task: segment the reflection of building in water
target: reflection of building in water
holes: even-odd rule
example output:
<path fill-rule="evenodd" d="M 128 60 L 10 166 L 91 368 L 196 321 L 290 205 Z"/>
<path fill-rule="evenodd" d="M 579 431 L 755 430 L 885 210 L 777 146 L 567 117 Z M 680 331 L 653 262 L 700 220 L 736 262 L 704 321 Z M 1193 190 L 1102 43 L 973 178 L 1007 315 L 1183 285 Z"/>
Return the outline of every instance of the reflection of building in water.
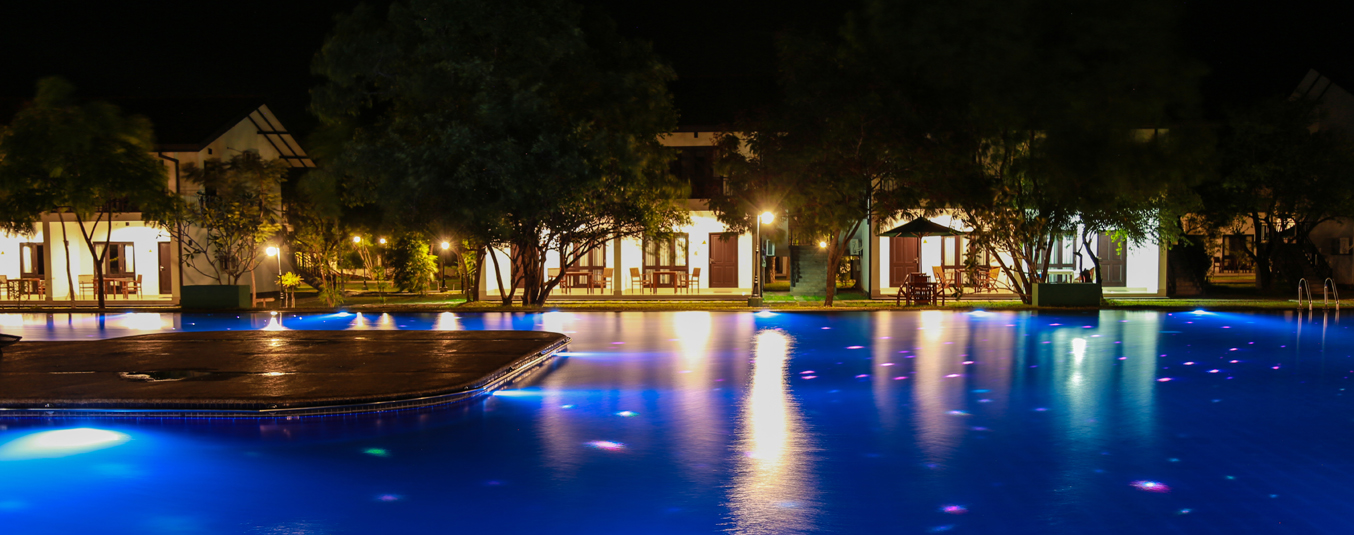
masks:
<path fill-rule="evenodd" d="M 968 328 L 967 323 L 960 321 L 945 322 L 952 314 L 936 310 L 921 312 L 921 328 L 918 332 L 914 361 L 915 370 L 913 386 L 918 445 L 928 463 L 942 463 L 946 461 L 965 429 L 966 419 L 950 413 L 964 407 L 965 371 L 961 355 L 963 347 L 945 343 L 964 339 Z"/>
<path fill-rule="evenodd" d="M 679 355 L 671 360 L 671 371 L 674 383 L 677 413 L 673 415 L 674 427 L 671 431 L 671 440 L 675 445 L 673 452 L 682 467 L 686 468 L 682 474 L 694 484 L 713 485 L 718 483 L 718 472 L 707 467 L 703 469 L 697 467 L 718 460 L 726 450 L 723 432 L 724 423 L 710 385 L 714 384 L 713 363 L 718 357 L 711 337 L 713 319 L 710 312 L 689 311 L 672 314 L 671 337 L 677 340 Z M 741 321 L 752 319 L 749 315 L 743 314 L 726 320 Z"/>
<path fill-rule="evenodd" d="M 786 382 L 790 338 L 779 330 L 763 330 L 758 333 L 755 340 L 752 382 L 741 414 L 738 449 L 743 452 L 730 494 L 730 508 L 732 512 L 733 531 L 739 533 L 793 533 L 814 531 L 811 523 L 814 507 L 812 485 L 807 465 L 808 446 L 798 408 L 789 395 Z"/>
<path fill-rule="evenodd" d="M 1055 448 L 1061 464 L 1063 485 L 1077 485 L 1104 463 L 1103 452 L 1113 444 L 1132 444 L 1131 452 L 1146 455 L 1154 441 L 1151 426 L 1153 412 L 1152 393 L 1159 323 L 1155 313 L 1131 313 L 1103 311 L 1094 329 L 1066 327 L 1052 331 L 1051 344 L 1042 346 L 1052 353 L 1045 361 L 1052 364 L 1053 415 L 1057 418 L 1050 447 Z"/>

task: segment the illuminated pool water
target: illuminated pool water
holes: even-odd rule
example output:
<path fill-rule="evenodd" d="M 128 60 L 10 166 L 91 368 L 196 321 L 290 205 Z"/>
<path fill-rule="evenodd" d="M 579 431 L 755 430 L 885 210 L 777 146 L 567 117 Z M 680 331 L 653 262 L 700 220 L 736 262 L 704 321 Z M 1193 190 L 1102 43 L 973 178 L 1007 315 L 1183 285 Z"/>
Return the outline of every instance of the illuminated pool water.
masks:
<path fill-rule="evenodd" d="M 1 330 L 35 339 L 101 338 L 172 329 L 549 329 L 575 337 L 568 356 L 520 387 L 468 405 L 431 410 L 288 420 L 0 420 L 0 533 L 711 533 L 1354 533 L 1354 411 L 1345 390 L 1354 372 L 1354 338 L 1336 315 L 1109 312 L 1083 314 L 961 313 L 933 311 L 853 314 L 607 313 L 249 316 L 160 315 L 50 316 L 0 315 Z"/>

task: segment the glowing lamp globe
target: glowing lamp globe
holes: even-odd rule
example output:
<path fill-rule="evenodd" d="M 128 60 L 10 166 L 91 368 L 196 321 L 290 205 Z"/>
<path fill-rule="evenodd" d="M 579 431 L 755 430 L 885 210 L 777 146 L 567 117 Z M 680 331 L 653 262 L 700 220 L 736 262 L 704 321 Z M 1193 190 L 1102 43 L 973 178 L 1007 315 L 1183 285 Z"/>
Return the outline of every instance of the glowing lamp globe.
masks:
<path fill-rule="evenodd" d="M 265 251 L 267 256 L 270 257 L 276 256 L 280 250 L 276 247 L 268 246 Z"/>
<path fill-rule="evenodd" d="M 761 214 L 760 217 L 760 222 L 765 225 L 769 225 L 774 221 L 775 217 L 773 213 L 768 211 Z"/>

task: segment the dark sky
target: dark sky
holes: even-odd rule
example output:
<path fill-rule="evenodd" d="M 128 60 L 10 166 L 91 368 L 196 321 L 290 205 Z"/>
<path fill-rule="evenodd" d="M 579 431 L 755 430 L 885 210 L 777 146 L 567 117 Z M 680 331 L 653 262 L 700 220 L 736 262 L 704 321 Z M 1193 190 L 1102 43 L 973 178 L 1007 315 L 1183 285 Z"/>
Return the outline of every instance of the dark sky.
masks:
<path fill-rule="evenodd" d="M 293 129 L 304 130 L 312 122 L 303 114 L 308 88 L 316 82 L 307 72 L 310 59 L 329 29 L 334 14 L 356 5 L 355 0 L 237 1 L 226 3 L 190 2 L 102 2 L 43 0 L 7 3 L 0 11 L 0 96 L 30 96 L 35 79 L 54 73 L 69 77 L 86 96 L 231 95 L 265 95 Z M 853 2 L 785 0 L 779 2 L 738 0 L 663 2 L 640 0 L 586 0 L 607 10 L 625 33 L 650 40 L 674 66 L 682 80 L 675 89 L 687 122 L 706 122 L 719 113 L 693 104 L 719 92 L 747 94 L 744 100 L 758 99 L 774 73 L 772 33 L 788 25 L 824 30 L 836 27 Z M 1212 73 L 1204 84 L 1206 98 L 1215 105 L 1290 90 L 1308 68 L 1314 67 L 1354 90 L 1354 33 L 1347 29 L 1350 1 L 1322 0 L 1278 1 L 1262 4 L 1217 0 L 1182 1 L 1185 17 L 1181 34 L 1186 50 L 1209 65 Z"/>

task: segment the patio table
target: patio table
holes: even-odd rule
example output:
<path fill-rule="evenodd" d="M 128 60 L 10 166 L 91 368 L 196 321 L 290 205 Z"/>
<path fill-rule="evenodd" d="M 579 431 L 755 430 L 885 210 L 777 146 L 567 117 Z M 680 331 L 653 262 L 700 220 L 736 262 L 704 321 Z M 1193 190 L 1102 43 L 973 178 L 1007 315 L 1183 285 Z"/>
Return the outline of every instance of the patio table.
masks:
<path fill-rule="evenodd" d="M 661 286 L 674 289 L 675 292 L 679 275 L 683 275 L 687 272 L 680 270 L 653 270 L 649 272 L 654 276 L 650 285 L 655 295 L 657 293 L 657 289 Z M 667 275 L 669 280 L 667 284 L 660 284 L 663 275 Z"/>

